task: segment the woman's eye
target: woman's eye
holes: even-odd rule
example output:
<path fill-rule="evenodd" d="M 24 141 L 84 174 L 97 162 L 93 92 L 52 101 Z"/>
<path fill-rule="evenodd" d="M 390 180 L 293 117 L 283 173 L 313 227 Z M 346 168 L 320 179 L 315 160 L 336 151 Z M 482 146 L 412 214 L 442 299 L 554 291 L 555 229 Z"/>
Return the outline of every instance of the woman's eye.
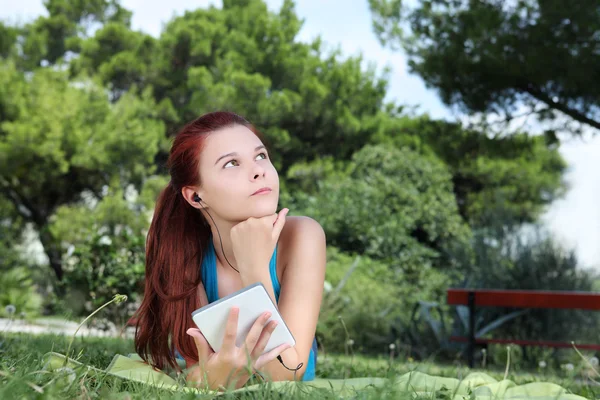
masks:
<path fill-rule="evenodd" d="M 223 168 L 228 168 L 231 166 L 239 166 L 239 164 L 237 160 L 233 159 L 234 160 L 231 160 L 224 165 Z M 257 158 L 261 157 L 259 158 L 261 159 L 266 159 L 268 158 L 266 154 L 266 153 L 263 152 L 257 155 Z"/>
<path fill-rule="evenodd" d="M 237 160 L 232 160 L 228 162 L 224 165 L 224 168 L 227 168 L 229 164 L 232 164 L 232 166 L 237 166 L 238 164 Z"/>

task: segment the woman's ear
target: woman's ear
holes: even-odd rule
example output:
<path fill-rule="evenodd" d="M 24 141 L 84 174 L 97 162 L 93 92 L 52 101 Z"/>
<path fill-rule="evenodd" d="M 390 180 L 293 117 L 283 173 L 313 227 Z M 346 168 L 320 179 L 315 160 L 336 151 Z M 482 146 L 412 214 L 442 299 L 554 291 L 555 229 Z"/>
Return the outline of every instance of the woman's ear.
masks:
<path fill-rule="evenodd" d="M 200 209 L 205 207 L 205 205 L 198 193 L 198 189 L 193 187 L 186 187 L 182 188 L 182 195 L 186 200 L 189 204 L 196 208 Z"/>

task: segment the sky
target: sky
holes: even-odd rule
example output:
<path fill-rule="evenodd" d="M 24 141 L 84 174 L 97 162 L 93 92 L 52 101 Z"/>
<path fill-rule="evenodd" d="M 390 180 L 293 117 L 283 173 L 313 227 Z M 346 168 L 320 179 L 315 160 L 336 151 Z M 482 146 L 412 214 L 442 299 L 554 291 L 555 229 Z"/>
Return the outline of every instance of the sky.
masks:
<path fill-rule="evenodd" d="M 452 120 L 457 117 L 440 100 L 435 90 L 427 88 L 420 77 L 409 73 L 405 55 L 400 51 L 392 51 L 381 46 L 372 30 L 371 17 L 367 0 L 296 0 L 296 12 L 305 21 L 298 40 L 309 41 L 320 35 L 323 41 L 332 49 L 339 46 L 346 57 L 362 54 L 366 61 L 375 63 L 379 72 L 387 65 L 391 68 L 387 99 L 404 105 L 418 106 L 417 110 L 432 117 Z M 570 138 L 562 143 L 560 151 L 569 165 L 566 179 L 570 188 L 565 198 L 554 202 L 541 219 L 557 239 L 568 248 L 574 249 L 583 267 L 592 267 L 600 271 L 600 133 L 584 138 Z M 132 23 L 134 29 L 144 31 L 154 36 L 159 36 L 164 23 L 176 15 L 181 15 L 184 11 L 204 7 L 213 4 L 220 7 L 222 1 L 198 0 L 122 0 L 121 4 L 133 12 Z M 0 0 L 0 18 L 9 22 L 26 21 L 47 13 L 41 0 L 22 0 L 16 1 Z M 266 0 L 269 9 L 276 12 L 284 0 Z"/>

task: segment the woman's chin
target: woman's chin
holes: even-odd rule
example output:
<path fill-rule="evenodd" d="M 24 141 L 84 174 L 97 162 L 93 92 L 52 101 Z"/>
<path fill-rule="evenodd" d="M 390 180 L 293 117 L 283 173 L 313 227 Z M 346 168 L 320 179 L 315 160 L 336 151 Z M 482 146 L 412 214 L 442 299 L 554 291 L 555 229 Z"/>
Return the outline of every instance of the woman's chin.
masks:
<path fill-rule="evenodd" d="M 277 211 L 277 204 L 267 204 L 270 202 L 266 202 L 263 204 L 257 204 L 253 209 L 250 216 L 248 217 L 260 218 L 275 214 Z"/>

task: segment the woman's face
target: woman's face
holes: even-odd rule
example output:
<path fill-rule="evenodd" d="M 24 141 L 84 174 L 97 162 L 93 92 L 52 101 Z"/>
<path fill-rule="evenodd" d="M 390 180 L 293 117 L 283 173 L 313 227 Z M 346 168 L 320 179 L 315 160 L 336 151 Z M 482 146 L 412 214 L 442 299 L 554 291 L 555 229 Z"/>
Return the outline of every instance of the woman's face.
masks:
<path fill-rule="evenodd" d="M 249 129 L 240 124 L 210 133 L 207 138 L 201 156 L 200 167 L 201 186 L 198 192 L 203 201 L 201 204 L 208 207 L 208 211 L 227 221 L 242 221 L 252 217 L 260 218 L 276 212 L 279 196 L 279 180 L 277 172 L 271 162 L 266 149 L 260 139 Z"/>

